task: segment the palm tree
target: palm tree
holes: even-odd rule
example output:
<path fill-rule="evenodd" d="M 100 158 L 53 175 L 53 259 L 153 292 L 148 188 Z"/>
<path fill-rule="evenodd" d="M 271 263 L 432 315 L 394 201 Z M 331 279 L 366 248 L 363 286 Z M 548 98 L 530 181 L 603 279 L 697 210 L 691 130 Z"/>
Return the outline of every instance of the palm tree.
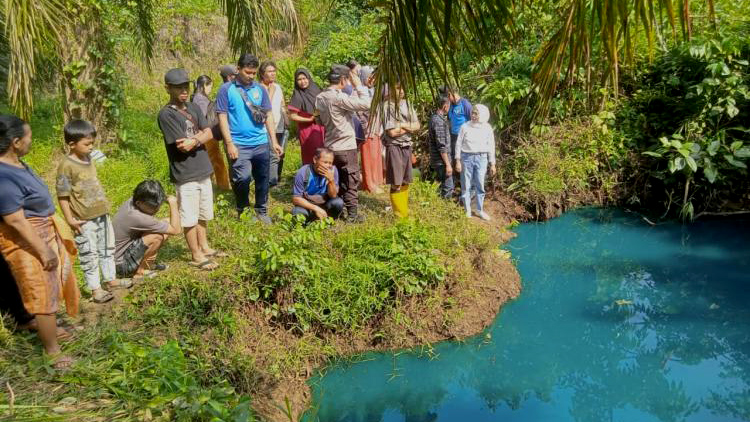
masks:
<path fill-rule="evenodd" d="M 514 34 L 514 12 L 528 2 L 509 0 L 384 0 L 377 2 L 384 11 L 382 21 L 386 27 L 379 44 L 381 82 L 400 82 L 407 92 L 414 92 L 418 81 L 458 83 L 458 70 L 455 61 L 455 52 L 467 49 L 478 52 L 490 52 L 497 47 L 497 42 L 512 41 Z M 632 62 L 640 28 L 646 36 L 649 51 L 653 51 L 655 33 L 660 33 L 665 26 L 670 28 L 676 40 L 678 21 L 683 39 L 688 40 L 692 33 L 691 0 L 565 0 L 558 3 L 560 18 L 558 29 L 543 45 L 536 56 L 534 80 L 542 108 L 546 106 L 562 81 L 575 77 L 577 68 L 584 67 L 588 87 L 599 81 L 592 81 L 592 63 L 598 54 L 606 65 L 605 82 L 617 92 L 621 64 Z M 714 0 L 705 0 L 709 17 L 714 19 Z"/>
<path fill-rule="evenodd" d="M 125 0 L 3 0 L 0 12 L 0 24 L 3 29 L 0 46 L 5 43 L 7 54 L 0 62 L 7 61 L 7 93 L 10 105 L 17 114 L 28 118 L 33 108 L 32 88 L 41 58 L 45 64 L 56 63 L 60 72 L 66 118 L 84 117 L 95 122 L 102 120 L 104 105 L 108 101 L 106 94 L 92 88 L 92 81 L 106 70 L 104 65 L 105 55 L 114 51 L 105 34 L 113 29 L 107 27 L 106 13 L 113 8 L 126 11 L 129 21 L 123 23 L 134 36 L 136 50 L 135 54 L 148 63 L 152 57 L 155 38 L 155 28 L 153 20 L 153 7 L 156 0 L 129 1 Z M 298 38 L 297 15 L 292 0 L 217 0 L 228 19 L 228 29 L 231 45 L 235 51 L 262 51 L 267 47 L 274 29 L 290 31 Z"/>

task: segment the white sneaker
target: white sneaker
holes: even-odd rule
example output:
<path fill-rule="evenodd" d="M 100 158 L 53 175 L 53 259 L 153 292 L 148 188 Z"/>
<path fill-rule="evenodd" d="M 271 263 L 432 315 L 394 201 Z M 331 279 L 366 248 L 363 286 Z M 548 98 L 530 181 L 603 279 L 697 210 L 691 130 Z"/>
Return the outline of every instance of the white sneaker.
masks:
<path fill-rule="evenodd" d="M 467 218 L 471 218 L 472 217 L 472 213 L 471 210 L 467 210 L 466 213 L 465 212 Z"/>
<path fill-rule="evenodd" d="M 491 219 L 491 218 L 485 211 L 481 211 L 479 212 L 479 216 L 482 220 L 486 221 L 490 221 Z"/>

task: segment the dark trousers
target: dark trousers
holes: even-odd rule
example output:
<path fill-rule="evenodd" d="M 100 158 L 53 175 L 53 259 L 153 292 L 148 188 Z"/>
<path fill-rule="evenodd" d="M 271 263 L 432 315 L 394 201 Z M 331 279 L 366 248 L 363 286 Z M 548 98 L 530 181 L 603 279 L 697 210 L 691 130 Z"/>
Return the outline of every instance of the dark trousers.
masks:
<path fill-rule="evenodd" d="M 350 215 L 356 214 L 358 205 L 358 190 L 361 179 L 361 172 L 358 157 L 357 149 L 341 151 L 334 151 L 334 164 L 337 168 L 339 173 L 340 187 L 339 195 L 343 200 L 346 208 Z"/>
<path fill-rule="evenodd" d="M 446 168 L 445 164 L 441 162 L 442 163 L 434 163 L 431 165 L 433 170 L 435 173 L 436 181 L 440 182 L 439 190 L 439 194 L 442 198 L 447 199 L 452 198 L 454 190 L 455 185 L 454 184 L 453 176 L 446 176 Z"/>
<path fill-rule="evenodd" d="M 450 159 L 453 166 L 455 167 L 455 153 L 458 134 L 451 133 L 451 140 Z M 453 186 L 460 186 L 460 174 L 455 171 L 455 168 L 453 174 L 452 180 L 453 178 Z"/>
<path fill-rule="evenodd" d="M 269 183 L 270 187 L 276 186 L 281 178 L 283 166 L 284 159 L 285 155 L 278 156 L 275 152 L 271 152 L 270 160 L 269 179 Z M 276 133 L 276 138 L 283 151 L 285 150 L 286 143 L 288 132 L 286 131 L 280 133 Z"/>
<path fill-rule="evenodd" d="M 328 199 L 322 207 L 325 210 L 329 217 L 333 218 L 334 220 L 338 218 L 342 212 L 344 207 L 344 201 L 339 197 Z M 302 207 L 296 206 L 292 209 L 292 215 L 303 215 L 307 220 L 307 222 L 311 222 L 317 220 L 317 215 L 312 211 Z"/>
<path fill-rule="evenodd" d="M 250 206 L 249 198 L 250 188 L 250 184 L 254 179 L 255 183 L 255 202 L 254 207 L 257 214 L 265 215 L 267 212 L 267 205 L 269 189 L 269 176 L 270 154 L 269 143 L 256 146 L 245 146 L 237 145 L 239 153 L 238 158 L 231 163 L 231 175 L 232 185 L 236 200 L 237 211 L 241 213 Z"/>
<path fill-rule="evenodd" d="M 0 312 L 8 313 L 19 325 L 28 323 L 35 317 L 28 313 L 24 306 L 16 283 L 5 260 L 0 255 Z"/>

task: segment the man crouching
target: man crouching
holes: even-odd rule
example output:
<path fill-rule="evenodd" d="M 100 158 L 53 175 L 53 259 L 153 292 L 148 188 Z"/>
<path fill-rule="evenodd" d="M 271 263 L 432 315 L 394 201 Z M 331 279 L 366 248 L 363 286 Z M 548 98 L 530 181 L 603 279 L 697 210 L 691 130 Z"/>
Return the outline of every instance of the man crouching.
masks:
<path fill-rule="evenodd" d="M 327 148 L 318 148 L 313 159 L 313 163 L 302 166 L 295 175 L 292 200 L 294 207 L 292 211 L 292 215 L 303 215 L 308 222 L 329 217 L 336 219 L 340 216 L 344 206 L 343 200 L 338 196 L 339 184 L 339 176 L 337 168 L 333 165 L 334 155 L 332 151 Z"/>

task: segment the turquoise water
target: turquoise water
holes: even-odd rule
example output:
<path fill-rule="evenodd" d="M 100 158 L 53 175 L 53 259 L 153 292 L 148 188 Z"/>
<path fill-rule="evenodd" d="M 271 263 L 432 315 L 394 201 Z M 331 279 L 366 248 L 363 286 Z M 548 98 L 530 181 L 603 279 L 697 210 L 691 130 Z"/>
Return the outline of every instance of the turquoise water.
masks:
<path fill-rule="evenodd" d="M 363 356 L 360 362 L 332 366 L 322 378 L 312 379 L 317 417 L 323 422 L 532 421 L 616 421 L 639 422 L 662 421 L 750 421 L 750 221 L 699 222 L 686 228 L 676 224 L 651 227 L 638 219 L 617 211 L 585 209 L 542 224 L 524 224 L 517 229 L 518 237 L 505 247 L 515 256 L 524 287 L 519 299 L 506 305 L 493 325 L 484 333 L 463 343 L 442 343 L 429 350 Z"/>

